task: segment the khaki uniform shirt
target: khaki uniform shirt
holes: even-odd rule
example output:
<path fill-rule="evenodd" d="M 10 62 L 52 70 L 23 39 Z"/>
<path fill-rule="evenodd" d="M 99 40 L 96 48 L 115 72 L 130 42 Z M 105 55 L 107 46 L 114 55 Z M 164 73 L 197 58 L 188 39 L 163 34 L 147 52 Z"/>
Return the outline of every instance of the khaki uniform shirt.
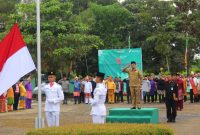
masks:
<path fill-rule="evenodd" d="M 137 70 L 127 69 L 123 72 L 125 72 L 129 74 L 129 80 L 130 78 L 129 85 L 130 86 L 140 86 L 142 81 L 143 80 L 139 80 L 143 77 L 142 76 L 141 72 Z"/>

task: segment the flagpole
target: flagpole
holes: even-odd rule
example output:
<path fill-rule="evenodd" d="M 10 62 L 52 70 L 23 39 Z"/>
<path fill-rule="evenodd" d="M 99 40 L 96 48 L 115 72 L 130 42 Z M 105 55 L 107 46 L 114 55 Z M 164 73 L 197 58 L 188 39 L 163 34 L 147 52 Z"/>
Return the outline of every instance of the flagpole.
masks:
<path fill-rule="evenodd" d="M 129 31 L 128 43 L 129 48 L 130 50 L 130 33 Z"/>
<path fill-rule="evenodd" d="M 40 128 L 44 127 L 44 125 L 42 121 L 43 121 L 42 118 L 42 107 L 41 92 L 41 51 L 40 36 L 40 0 L 36 0 L 36 5 L 37 21 L 37 66 L 38 82 L 38 115 L 36 119 L 36 128 Z"/>
<path fill-rule="evenodd" d="M 189 40 L 188 37 L 188 33 L 186 39 L 186 44 L 185 57 L 185 62 L 186 66 L 185 64 L 186 70 L 186 75 L 189 76 L 188 65 L 188 44 Z"/>

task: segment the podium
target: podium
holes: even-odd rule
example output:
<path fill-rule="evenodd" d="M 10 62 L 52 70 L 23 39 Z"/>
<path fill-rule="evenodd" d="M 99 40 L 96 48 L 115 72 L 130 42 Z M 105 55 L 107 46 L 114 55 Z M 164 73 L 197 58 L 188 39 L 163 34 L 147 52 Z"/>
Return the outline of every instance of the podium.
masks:
<path fill-rule="evenodd" d="M 113 108 L 109 110 L 109 114 L 106 118 L 106 122 L 109 123 L 145 123 L 158 124 L 159 122 L 159 117 L 158 108 L 144 108 L 138 109 L 122 108 Z"/>

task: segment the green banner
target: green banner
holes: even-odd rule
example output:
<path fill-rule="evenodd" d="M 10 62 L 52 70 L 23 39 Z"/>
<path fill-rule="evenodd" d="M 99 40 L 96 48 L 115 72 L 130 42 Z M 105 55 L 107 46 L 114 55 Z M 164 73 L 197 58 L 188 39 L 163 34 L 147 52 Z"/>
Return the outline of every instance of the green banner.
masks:
<path fill-rule="evenodd" d="M 99 66 L 99 71 L 105 73 L 106 75 L 107 76 L 120 77 L 123 79 L 127 78 L 128 76 L 128 74 L 122 72 L 122 70 L 126 65 L 130 64 L 131 61 L 135 61 L 137 64 L 137 69 L 141 71 L 142 73 L 142 52 L 141 48 L 136 48 L 132 49 L 122 49 L 104 50 L 99 50 L 98 53 L 99 62 L 98 60 Z"/>

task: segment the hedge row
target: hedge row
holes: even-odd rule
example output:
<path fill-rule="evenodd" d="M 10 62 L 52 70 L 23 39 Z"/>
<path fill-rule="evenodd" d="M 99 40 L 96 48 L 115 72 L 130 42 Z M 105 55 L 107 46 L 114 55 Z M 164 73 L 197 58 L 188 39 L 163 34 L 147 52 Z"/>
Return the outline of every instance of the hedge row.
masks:
<path fill-rule="evenodd" d="M 42 129 L 37 129 L 27 132 L 27 134 L 25 135 L 174 135 L 173 130 L 165 125 L 159 125 L 161 124 L 156 125 L 148 124 L 126 124 L 122 123 L 124 124 L 106 124 L 102 125 L 88 124 L 84 124 L 68 125 L 61 127 L 46 128 Z"/>

